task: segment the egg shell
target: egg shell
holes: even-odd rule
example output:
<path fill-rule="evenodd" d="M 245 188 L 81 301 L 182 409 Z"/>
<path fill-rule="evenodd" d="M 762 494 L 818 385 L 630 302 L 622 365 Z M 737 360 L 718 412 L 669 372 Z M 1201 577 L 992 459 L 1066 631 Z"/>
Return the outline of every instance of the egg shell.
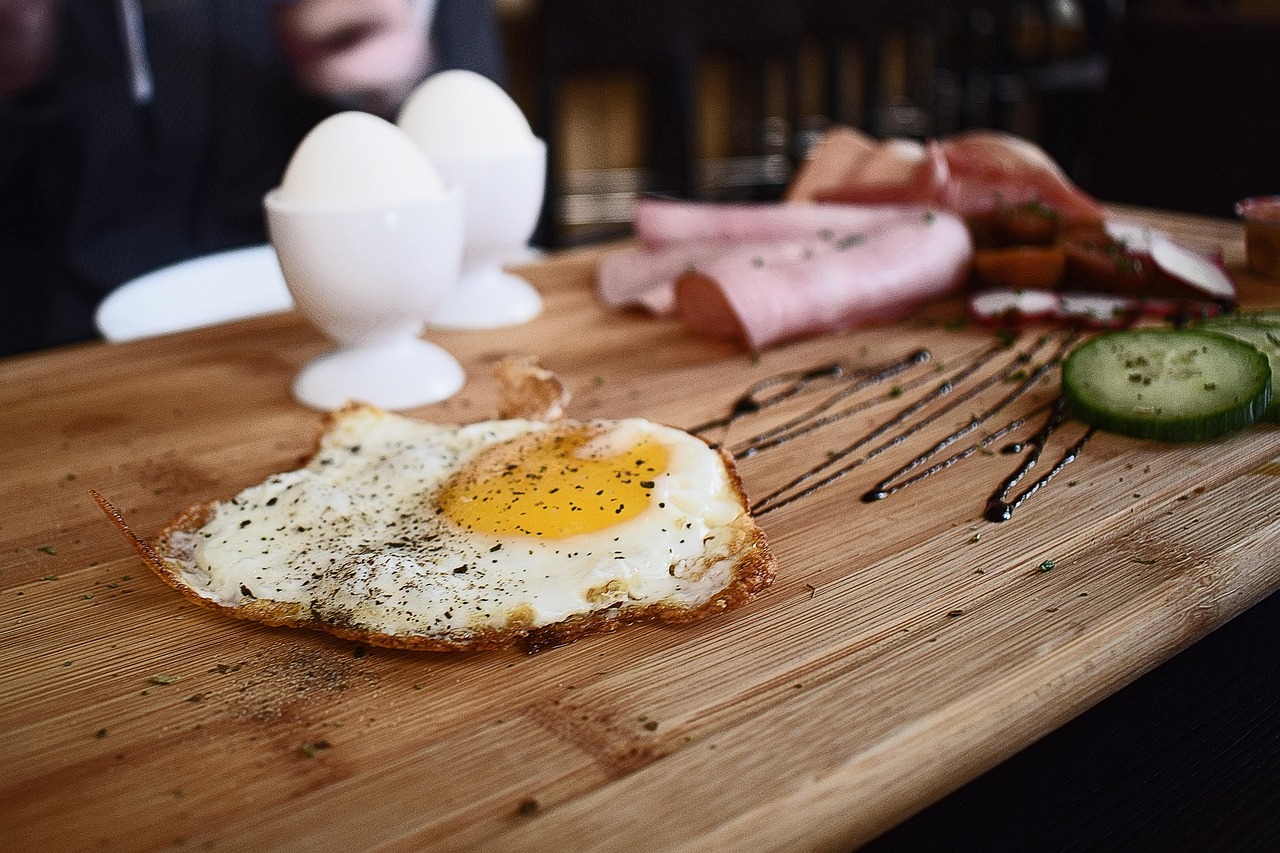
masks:
<path fill-rule="evenodd" d="M 306 135 L 293 154 L 284 174 L 278 194 L 279 201 L 294 207 L 333 209 L 367 209 L 412 203 L 442 194 L 445 188 L 441 177 L 421 148 L 394 124 L 368 113 L 349 111 L 332 115 L 318 124 Z"/>
<path fill-rule="evenodd" d="M 471 160 L 506 156 L 526 150 L 536 140 L 527 120 L 517 105 L 498 84 L 478 73 L 460 69 L 440 72 L 431 76 L 409 96 L 399 116 L 398 124 L 436 162 Z"/>

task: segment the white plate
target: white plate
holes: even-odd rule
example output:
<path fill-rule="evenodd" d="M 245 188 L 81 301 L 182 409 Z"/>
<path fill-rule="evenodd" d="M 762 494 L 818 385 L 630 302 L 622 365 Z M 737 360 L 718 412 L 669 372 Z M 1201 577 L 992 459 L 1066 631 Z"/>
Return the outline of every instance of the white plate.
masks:
<path fill-rule="evenodd" d="M 218 324 L 244 318 L 285 311 L 293 307 L 274 249 L 269 245 L 256 245 L 197 258 L 151 272 L 117 288 L 100 304 L 95 317 L 97 328 L 107 341 L 116 343 Z"/>

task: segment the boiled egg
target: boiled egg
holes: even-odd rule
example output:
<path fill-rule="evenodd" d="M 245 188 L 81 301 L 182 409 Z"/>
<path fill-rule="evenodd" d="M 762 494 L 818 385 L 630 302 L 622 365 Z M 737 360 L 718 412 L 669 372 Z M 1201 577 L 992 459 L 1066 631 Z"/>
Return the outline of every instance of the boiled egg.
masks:
<path fill-rule="evenodd" d="M 369 209 L 411 203 L 442 194 L 445 188 L 439 173 L 419 146 L 394 124 L 368 113 L 349 111 L 333 115 L 316 125 L 304 138 L 291 157 L 276 195 L 278 202 L 293 207 L 317 209 Z"/>

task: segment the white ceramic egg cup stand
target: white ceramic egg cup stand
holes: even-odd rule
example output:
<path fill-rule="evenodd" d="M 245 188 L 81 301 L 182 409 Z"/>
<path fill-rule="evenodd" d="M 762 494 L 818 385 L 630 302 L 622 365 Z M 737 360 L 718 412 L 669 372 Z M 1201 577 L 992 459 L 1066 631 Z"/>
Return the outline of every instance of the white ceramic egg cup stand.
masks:
<path fill-rule="evenodd" d="M 526 323 L 540 314 L 544 306 L 541 296 L 528 281 L 503 269 L 504 262 L 525 249 L 536 225 L 546 186 L 546 144 L 536 138 L 526 149 L 511 155 L 435 162 L 446 183 L 463 187 L 466 231 L 462 269 L 457 288 L 430 317 L 432 327 L 460 329 L 496 328 Z"/>
<path fill-rule="evenodd" d="M 264 198 L 269 230 L 287 284 L 297 306 L 307 319 L 339 344 L 338 348 L 313 359 L 296 377 L 292 392 L 300 402 L 315 409 L 334 410 L 353 400 L 367 402 L 389 410 L 405 409 L 446 399 L 461 389 L 466 377 L 458 361 L 444 349 L 418 338 L 428 319 L 457 284 L 464 242 L 461 190 L 451 187 L 445 194 L 396 206 L 363 210 L 325 209 L 290 206 L 273 190 Z"/>

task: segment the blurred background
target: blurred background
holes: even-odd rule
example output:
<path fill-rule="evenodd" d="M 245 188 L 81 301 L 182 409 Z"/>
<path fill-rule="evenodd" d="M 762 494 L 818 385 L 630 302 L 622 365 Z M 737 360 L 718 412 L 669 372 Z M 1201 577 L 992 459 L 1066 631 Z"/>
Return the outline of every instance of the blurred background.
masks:
<path fill-rule="evenodd" d="M 835 122 L 857 126 L 876 136 L 931 137 L 970 128 L 1000 128 L 1037 141 L 1083 186 L 1101 198 L 1229 217 L 1236 198 L 1280 189 L 1280 119 L 1280 0 L 565 0 L 498 0 L 509 57 L 511 92 L 550 147 L 552 180 L 537 242 L 559 247 L 625 232 L 636 193 L 655 192 L 700 199 L 775 199 L 822 130 Z"/>

